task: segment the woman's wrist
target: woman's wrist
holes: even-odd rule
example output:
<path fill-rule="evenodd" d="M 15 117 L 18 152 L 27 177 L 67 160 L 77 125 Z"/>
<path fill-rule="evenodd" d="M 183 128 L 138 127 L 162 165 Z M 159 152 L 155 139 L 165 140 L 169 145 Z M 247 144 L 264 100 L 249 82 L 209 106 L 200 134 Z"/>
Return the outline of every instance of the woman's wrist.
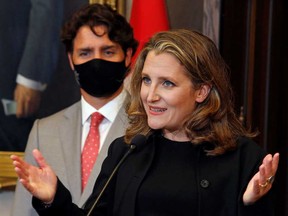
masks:
<path fill-rule="evenodd" d="M 51 207 L 51 206 L 53 202 L 53 200 L 48 202 L 43 202 L 42 200 L 41 204 L 44 208 L 48 208 Z"/>

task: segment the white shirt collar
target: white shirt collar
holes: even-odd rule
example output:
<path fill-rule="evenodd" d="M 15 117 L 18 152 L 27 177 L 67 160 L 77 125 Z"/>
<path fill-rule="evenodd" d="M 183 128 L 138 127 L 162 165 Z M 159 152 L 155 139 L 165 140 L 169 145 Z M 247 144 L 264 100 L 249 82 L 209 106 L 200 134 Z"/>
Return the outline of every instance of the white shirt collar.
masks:
<path fill-rule="evenodd" d="M 97 111 L 98 112 L 102 114 L 108 121 L 112 123 L 115 119 L 117 115 L 125 100 L 127 93 L 124 89 L 119 95 L 112 100 L 110 101 L 98 110 L 96 109 L 92 106 L 85 100 L 83 96 L 81 96 L 82 116 L 82 125 L 88 120 L 91 114 Z"/>

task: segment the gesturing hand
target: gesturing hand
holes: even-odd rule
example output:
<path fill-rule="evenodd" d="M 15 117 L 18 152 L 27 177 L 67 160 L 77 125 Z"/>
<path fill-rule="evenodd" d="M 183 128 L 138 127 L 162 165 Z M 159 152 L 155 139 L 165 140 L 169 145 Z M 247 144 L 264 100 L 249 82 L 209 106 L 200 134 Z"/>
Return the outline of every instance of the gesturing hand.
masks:
<path fill-rule="evenodd" d="M 39 167 L 34 166 L 26 162 L 19 157 L 15 155 L 11 155 L 11 159 L 13 160 L 13 165 L 15 166 L 15 170 L 19 178 L 19 180 L 28 191 L 34 196 L 42 201 L 46 203 L 51 203 L 53 200 L 56 192 L 57 182 L 57 178 L 55 174 L 49 165 L 45 161 L 40 151 L 36 149 L 33 150 L 33 155 L 35 159 L 39 166 Z"/>
<path fill-rule="evenodd" d="M 267 193 L 271 189 L 278 166 L 279 160 L 279 153 L 275 153 L 273 157 L 271 154 L 266 155 L 266 156 L 263 160 L 262 164 L 260 165 L 259 170 L 253 177 L 250 181 L 243 196 L 243 201 L 245 205 L 251 204 L 255 202 Z"/>

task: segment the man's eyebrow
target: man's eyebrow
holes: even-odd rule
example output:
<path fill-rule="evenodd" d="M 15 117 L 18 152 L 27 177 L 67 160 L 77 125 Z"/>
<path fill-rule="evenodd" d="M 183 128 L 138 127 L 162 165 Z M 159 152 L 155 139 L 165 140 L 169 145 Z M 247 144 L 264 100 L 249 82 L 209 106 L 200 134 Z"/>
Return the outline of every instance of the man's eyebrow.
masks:
<path fill-rule="evenodd" d="M 93 48 L 95 47 L 81 47 L 83 48 L 79 48 L 78 47 L 77 52 L 89 52 L 95 49 Z M 116 45 L 105 45 L 100 48 L 102 51 L 103 51 L 116 48 Z"/>
<path fill-rule="evenodd" d="M 84 48 L 80 48 L 76 51 L 84 52 L 83 51 L 85 52 L 90 51 L 94 48 L 88 47 L 82 47 Z"/>
<path fill-rule="evenodd" d="M 116 48 L 116 45 L 106 45 L 108 46 L 104 46 L 100 49 L 105 50 L 113 48 Z"/>

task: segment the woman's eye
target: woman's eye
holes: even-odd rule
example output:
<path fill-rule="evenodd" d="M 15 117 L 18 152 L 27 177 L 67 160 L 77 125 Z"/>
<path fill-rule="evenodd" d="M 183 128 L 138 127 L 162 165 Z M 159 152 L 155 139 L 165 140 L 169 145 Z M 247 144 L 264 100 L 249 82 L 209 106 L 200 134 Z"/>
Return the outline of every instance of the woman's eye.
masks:
<path fill-rule="evenodd" d="M 175 86 L 176 85 L 172 82 L 168 80 L 167 80 L 163 82 L 163 85 L 169 87 Z"/>
<path fill-rule="evenodd" d="M 147 77 L 142 77 L 142 82 L 145 84 L 150 84 L 151 82 L 151 80 Z"/>

